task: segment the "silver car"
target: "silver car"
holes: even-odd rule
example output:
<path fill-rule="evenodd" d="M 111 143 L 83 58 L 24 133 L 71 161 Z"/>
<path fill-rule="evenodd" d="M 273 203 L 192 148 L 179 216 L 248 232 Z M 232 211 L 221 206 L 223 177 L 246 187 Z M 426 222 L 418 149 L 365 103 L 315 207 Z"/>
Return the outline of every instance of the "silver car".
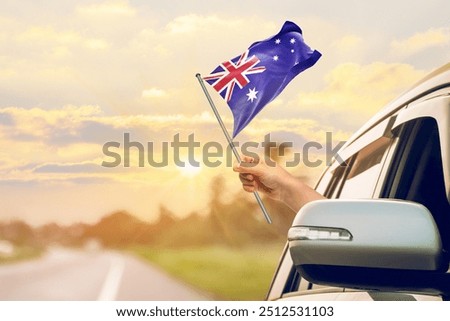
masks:
<path fill-rule="evenodd" d="M 326 169 L 315 189 L 330 199 L 311 202 L 299 211 L 288 234 L 288 241 L 275 274 L 267 296 L 269 300 L 450 300 L 449 252 L 450 246 L 450 63 L 430 74 L 411 89 L 385 107 L 357 132 L 352 137 L 339 152 L 333 164 Z"/>

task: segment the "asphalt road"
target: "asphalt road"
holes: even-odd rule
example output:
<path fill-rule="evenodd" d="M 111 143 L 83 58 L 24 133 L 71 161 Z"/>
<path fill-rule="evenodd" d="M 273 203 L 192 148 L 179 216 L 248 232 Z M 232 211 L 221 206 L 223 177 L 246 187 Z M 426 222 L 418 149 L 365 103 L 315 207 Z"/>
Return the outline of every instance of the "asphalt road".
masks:
<path fill-rule="evenodd" d="M 208 300 L 212 298 L 173 278 L 160 269 L 129 255 L 116 252 L 96 251 L 87 252 L 56 248 L 48 251 L 46 255 L 39 259 L 25 262 L 0 266 L 0 300 L 80 300 L 84 301 L 103 300 L 109 301 L 118 300 L 156 300 L 161 301 Z"/>

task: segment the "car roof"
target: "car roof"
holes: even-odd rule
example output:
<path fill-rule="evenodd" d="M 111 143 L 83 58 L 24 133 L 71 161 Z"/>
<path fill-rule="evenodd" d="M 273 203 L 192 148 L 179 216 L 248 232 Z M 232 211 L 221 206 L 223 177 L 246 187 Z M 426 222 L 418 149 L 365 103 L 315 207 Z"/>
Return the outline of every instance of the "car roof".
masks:
<path fill-rule="evenodd" d="M 365 124 L 357 131 L 353 134 L 347 142 L 341 149 L 345 148 L 372 128 L 387 118 L 394 114 L 400 109 L 411 102 L 431 93 L 442 88 L 449 87 L 450 85 L 450 62 L 435 70 L 426 76 L 397 98 L 389 103 L 376 114 Z"/>

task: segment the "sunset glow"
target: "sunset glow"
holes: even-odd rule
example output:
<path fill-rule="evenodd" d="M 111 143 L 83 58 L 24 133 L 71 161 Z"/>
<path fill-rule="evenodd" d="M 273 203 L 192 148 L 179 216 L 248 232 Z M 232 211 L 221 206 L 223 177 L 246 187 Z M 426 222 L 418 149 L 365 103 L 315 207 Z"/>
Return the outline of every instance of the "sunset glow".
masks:
<path fill-rule="evenodd" d="M 309 3 L 290 0 L 279 2 L 275 11 L 272 2 L 213 1 L 189 1 L 95 0 L 39 2 L 6 0 L 0 4 L 0 201 L 2 205 L 0 220 L 22 219 L 30 224 L 92 222 L 115 210 L 126 210 L 146 221 L 154 221 L 162 204 L 181 218 L 191 211 L 202 211 L 210 194 L 210 181 L 221 174 L 227 183 L 223 193 L 242 193 L 238 178 L 229 166 L 210 167 L 189 165 L 182 167 L 175 164 L 171 143 L 177 133 L 182 140 L 193 134 L 200 145 L 194 154 L 200 162 L 203 146 L 212 141 L 226 148 L 226 142 L 195 77 L 196 73 L 208 74 L 219 63 L 240 54 L 254 42 L 276 34 L 287 19 L 301 26 L 306 42 L 324 55 L 319 62 L 292 81 L 282 94 L 259 114 L 235 139 L 239 142 L 261 142 L 269 132 L 277 142 L 292 142 L 298 151 L 307 140 L 324 143 L 327 132 L 332 132 L 334 141 L 344 141 L 381 107 L 429 72 L 450 61 L 450 29 L 448 25 L 449 2 L 442 0 L 431 2 L 389 1 L 368 3 L 315 1 Z M 211 90 L 211 94 L 230 132 L 233 127 L 232 115 L 222 98 Z M 300 166 L 291 171 L 314 181 L 321 169 Z M 165 143 L 169 150 L 167 167 L 147 163 L 150 142 L 153 147 L 151 154 L 154 160 L 163 160 Z M 143 150 L 133 145 L 125 164 L 124 134 L 129 133 L 130 141 L 142 144 Z M 106 143 L 112 144 L 109 151 L 117 153 L 117 166 L 107 167 L 102 164 L 116 160 L 103 149 Z M 256 89 L 248 98 L 256 100 Z"/>

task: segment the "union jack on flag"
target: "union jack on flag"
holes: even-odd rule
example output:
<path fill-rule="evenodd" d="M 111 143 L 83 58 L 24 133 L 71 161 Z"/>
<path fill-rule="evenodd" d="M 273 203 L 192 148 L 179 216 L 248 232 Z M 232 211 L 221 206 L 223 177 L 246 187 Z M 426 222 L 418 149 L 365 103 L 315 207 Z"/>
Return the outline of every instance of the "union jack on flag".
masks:
<path fill-rule="evenodd" d="M 249 50 L 246 50 L 239 58 L 236 64 L 231 60 L 223 62 L 219 67 L 223 70 L 222 71 L 214 72 L 203 79 L 207 81 L 214 81 L 213 88 L 220 93 L 225 90 L 224 97 L 227 102 L 230 101 L 233 91 L 234 86 L 238 84 L 240 90 L 250 82 L 247 75 L 265 72 L 265 66 L 255 67 L 260 61 L 255 55 L 248 59 Z"/>
<path fill-rule="evenodd" d="M 321 56 L 319 52 L 310 48 L 303 40 L 302 31 L 294 22 L 286 21 L 278 34 L 265 40 L 253 44 L 241 55 L 222 63 L 208 75 L 202 78 L 207 82 L 224 98 L 233 113 L 234 121 L 233 138 L 259 113 L 263 107 L 276 98 L 293 78 L 306 69 L 314 65 Z"/>

